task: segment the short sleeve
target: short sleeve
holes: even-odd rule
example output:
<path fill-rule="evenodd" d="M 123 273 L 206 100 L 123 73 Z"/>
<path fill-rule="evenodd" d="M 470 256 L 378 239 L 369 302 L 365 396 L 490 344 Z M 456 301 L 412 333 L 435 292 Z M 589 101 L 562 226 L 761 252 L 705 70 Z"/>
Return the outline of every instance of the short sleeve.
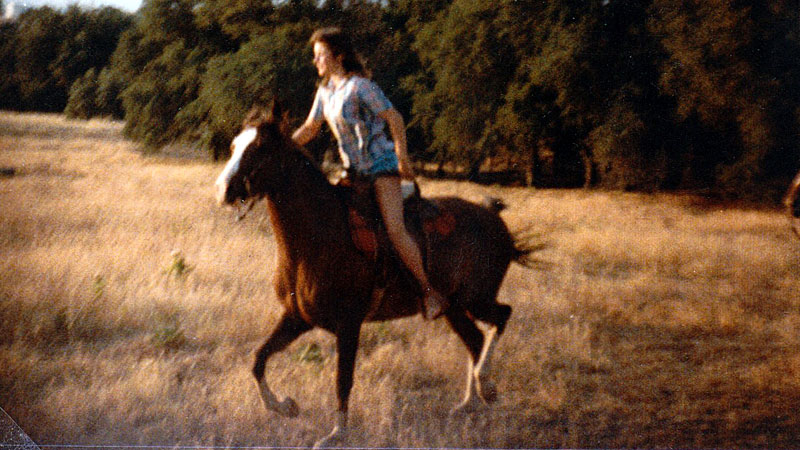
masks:
<path fill-rule="evenodd" d="M 376 115 L 392 108 L 393 106 L 378 85 L 371 81 L 366 79 L 360 79 L 356 91 L 359 98 L 363 104 Z"/>
<path fill-rule="evenodd" d="M 322 89 L 321 85 L 317 90 L 309 115 L 309 118 L 315 121 L 320 121 L 324 120 L 323 110 Z"/>

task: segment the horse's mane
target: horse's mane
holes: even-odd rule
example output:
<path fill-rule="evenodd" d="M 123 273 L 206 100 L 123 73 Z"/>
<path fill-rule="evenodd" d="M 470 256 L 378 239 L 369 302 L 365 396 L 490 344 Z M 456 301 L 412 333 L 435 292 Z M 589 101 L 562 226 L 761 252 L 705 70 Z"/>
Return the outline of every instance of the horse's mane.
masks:
<path fill-rule="evenodd" d="M 264 124 L 264 123 L 273 122 L 273 119 L 269 113 L 268 115 L 267 109 L 261 106 L 253 106 L 250 110 L 246 115 L 242 123 L 242 128 L 254 127 L 257 128 Z"/>
<path fill-rule="evenodd" d="M 286 151 L 285 157 L 293 159 L 288 166 L 301 172 L 294 174 L 287 174 L 287 177 L 295 177 L 302 174 L 304 179 L 319 184 L 321 188 L 336 191 L 335 187 L 331 185 L 318 162 L 305 148 L 295 143 L 291 136 L 291 129 L 287 113 L 283 111 L 278 102 L 274 102 L 269 109 L 262 106 L 254 106 L 246 115 L 242 124 L 242 128 L 253 127 L 261 131 L 265 127 L 272 127 L 281 140 L 281 145 Z"/>

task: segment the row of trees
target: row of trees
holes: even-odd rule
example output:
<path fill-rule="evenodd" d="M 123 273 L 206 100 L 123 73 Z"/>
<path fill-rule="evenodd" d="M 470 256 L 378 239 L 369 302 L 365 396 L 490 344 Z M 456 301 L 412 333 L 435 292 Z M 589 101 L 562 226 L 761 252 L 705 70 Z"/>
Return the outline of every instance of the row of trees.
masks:
<path fill-rule="evenodd" d="M 17 24 L 2 26 L 0 73 L 14 75 L 0 82 L 0 108 L 65 110 L 74 116 L 112 115 L 126 119 L 126 134 L 152 149 L 177 140 L 190 142 L 217 158 L 223 157 L 244 113 L 252 104 L 281 98 L 297 122 L 307 114 L 316 82 L 307 40 L 315 27 L 338 24 L 352 33 L 376 80 L 408 120 L 411 148 L 419 159 L 458 164 L 474 174 L 488 161 L 501 161 L 531 183 L 544 186 L 600 186 L 619 189 L 711 189 L 735 195 L 775 194 L 797 170 L 800 159 L 800 10 L 787 0 L 586 0 L 282 0 L 147 0 L 132 17 L 110 9 L 84 12 L 72 7 L 63 14 L 44 8 L 27 13 Z"/>
<path fill-rule="evenodd" d="M 0 22 L 0 108 L 13 110 L 59 112 L 63 111 L 67 104 L 69 91 L 75 81 L 90 71 L 100 73 L 108 64 L 122 33 L 133 25 L 133 16 L 114 8 L 105 8 L 88 11 L 72 6 L 63 12 L 46 7 L 26 11 L 18 20 L 10 22 Z M 109 97 L 113 104 L 113 94 Z"/>

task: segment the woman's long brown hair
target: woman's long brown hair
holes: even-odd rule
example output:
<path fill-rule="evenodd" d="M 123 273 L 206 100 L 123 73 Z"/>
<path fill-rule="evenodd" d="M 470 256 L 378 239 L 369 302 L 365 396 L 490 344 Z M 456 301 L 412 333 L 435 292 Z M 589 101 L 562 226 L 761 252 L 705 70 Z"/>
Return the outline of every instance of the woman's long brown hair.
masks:
<path fill-rule="evenodd" d="M 344 69 L 347 74 L 369 77 L 369 71 L 366 69 L 362 59 L 356 52 L 350 38 L 339 27 L 327 27 L 316 30 L 312 35 L 308 42 L 313 46 L 317 42 L 324 43 L 335 57 L 342 56 L 342 64 Z M 323 83 L 327 81 L 323 79 Z"/>

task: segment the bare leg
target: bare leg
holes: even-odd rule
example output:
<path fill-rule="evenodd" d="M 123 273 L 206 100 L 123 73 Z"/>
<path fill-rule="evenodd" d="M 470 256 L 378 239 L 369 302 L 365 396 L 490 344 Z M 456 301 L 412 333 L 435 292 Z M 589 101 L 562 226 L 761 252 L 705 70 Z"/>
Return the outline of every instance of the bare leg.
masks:
<path fill-rule="evenodd" d="M 376 196 L 389 237 L 403 262 L 416 278 L 425 294 L 425 317 L 429 319 L 435 318 L 442 314 L 447 306 L 447 301 L 431 286 L 424 268 L 419 248 L 406 229 L 403 214 L 403 203 L 401 191 L 400 178 L 395 176 L 378 177 L 375 183 Z"/>
<path fill-rule="evenodd" d="M 258 351 L 253 369 L 253 373 L 263 402 L 266 408 L 272 410 L 289 417 L 294 417 L 299 414 L 299 410 L 294 400 L 288 397 L 281 400 L 273 393 L 266 382 L 265 373 L 266 361 L 273 354 L 283 349 L 303 333 L 311 328 L 308 324 L 284 313 L 275 329 L 267 340 Z"/>

